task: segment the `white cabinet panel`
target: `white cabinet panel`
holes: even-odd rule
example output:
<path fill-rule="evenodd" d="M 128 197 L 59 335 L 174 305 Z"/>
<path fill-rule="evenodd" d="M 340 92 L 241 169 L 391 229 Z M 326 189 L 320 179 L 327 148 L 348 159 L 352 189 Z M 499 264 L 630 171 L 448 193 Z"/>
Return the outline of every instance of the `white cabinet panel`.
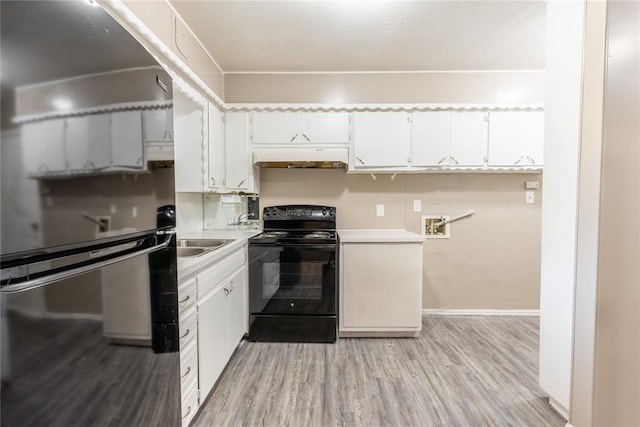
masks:
<path fill-rule="evenodd" d="M 489 118 L 489 166 L 518 166 L 543 165 L 544 125 L 544 112 L 536 112 L 518 111 L 516 112 L 491 112 Z"/>
<path fill-rule="evenodd" d="M 142 133 L 142 117 L 140 111 L 121 112 L 111 113 L 111 142 L 112 166 L 119 167 L 142 168 L 144 164 Z"/>
<path fill-rule="evenodd" d="M 450 120 L 450 165 L 454 166 L 458 165 L 463 166 L 481 166 L 485 164 L 485 159 L 487 155 L 487 138 L 488 130 L 485 112 L 452 112 Z"/>
<path fill-rule="evenodd" d="M 242 112 L 228 112 L 225 118 L 225 184 L 228 189 L 248 191 L 250 178 L 250 154 L 248 136 L 248 113 Z"/>
<path fill-rule="evenodd" d="M 222 117 L 222 113 L 218 110 L 214 104 L 209 103 L 208 108 L 208 170 L 207 185 L 210 190 L 221 190 L 224 186 L 224 152 L 223 137 L 224 133 Z"/>
<path fill-rule="evenodd" d="M 229 319 L 230 355 L 247 331 L 247 272 L 246 268 L 243 268 L 229 280 L 227 287 L 230 291 L 228 295 L 229 309 Z"/>
<path fill-rule="evenodd" d="M 349 140 L 349 113 L 329 112 L 331 113 L 300 113 L 300 122 L 302 142 L 313 144 L 348 144 Z"/>
<path fill-rule="evenodd" d="M 174 107 L 174 125 L 175 139 L 174 143 L 175 171 L 175 186 L 176 192 L 200 192 L 204 191 L 203 164 L 203 149 L 208 142 L 207 113 L 207 102 L 203 97 L 199 97 L 195 100 L 190 98 L 181 91 L 179 86 L 174 85 L 173 97 Z"/>
<path fill-rule="evenodd" d="M 300 133 L 300 123 L 299 114 L 295 112 L 257 112 L 252 114 L 252 139 L 254 144 L 272 144 L 303 143 Z"/>
<path fill-rule="evenodd" d="M 110 130 L 110 119 L 108 114 L 100 114 L 98 115 L 90 115 L 79 117 L 73 117 L 66 119 L 65 138 L 65 146 L 68 168 L 73 171 L 94 170 L 108 167 L 111 163 Z"/>
<path fill-rule="evenodd" d="M 411 142 L 411 155 L 412 165 L 417 166 L 430 166 L 447 165 L 449 162 L 449 147 L 450 139 L 449 130 L 450 112 L 446 111 L 438 111 L 436 112 L 416 112 L 412 114 L 411 125 L 412 129 Z"/>
<path fill-rule="evenodd" d="M 169 142 L 174 140 L 173 132 L 173 108 L 166 108 L 168 109 L 148 110 L 143 111 L 143 130 L 144 142 Z"/>
<path fill-rule="evenodd" d="M 404 166 L 408 164 L 410 152 L 410 126 L 408 113 L 386 112 L 358 112 L 353 114 L 353 128 L 354 166 L 358 168 Z"/>
<path fill-rule="evenodd" d="M 198 299 L 198 313 L 199 331 L 198 335 L 199 365 L 199 380 L 200 394 L 204 399 L 210 392 L 228 360 L 230 346 L 228 302 L 223 287 L 219 287 Z"/>
<path fill-rule="evenodd" d="M 24 165 L 28 174 L 40 174 L 53 171 L 62 171 L 66 170 L 66 165 L 64 141 L 65 135 L 65 124 L 64 120 L 48 120 L 46 121 L 23 124 L 21 135 Z"/>

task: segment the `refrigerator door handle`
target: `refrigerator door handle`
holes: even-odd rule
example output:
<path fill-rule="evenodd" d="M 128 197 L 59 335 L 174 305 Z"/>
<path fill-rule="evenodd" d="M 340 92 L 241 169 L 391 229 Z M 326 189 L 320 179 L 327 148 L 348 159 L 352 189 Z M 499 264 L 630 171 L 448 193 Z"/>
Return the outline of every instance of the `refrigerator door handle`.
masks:
<path fill-rule="evenodd" d="M 10 284 L 0 288 L 0 293 L 7 294 L 19 293 L 43 287 L 69 278 L 100 269 L 113 264 L 163 249 L 169 246 L 171 239 L 171 235 L 167 233 L 167 237 L 162 242 L 151 247 L 140 250 L 97 262 L 44 276 L 11 285 Z"/>

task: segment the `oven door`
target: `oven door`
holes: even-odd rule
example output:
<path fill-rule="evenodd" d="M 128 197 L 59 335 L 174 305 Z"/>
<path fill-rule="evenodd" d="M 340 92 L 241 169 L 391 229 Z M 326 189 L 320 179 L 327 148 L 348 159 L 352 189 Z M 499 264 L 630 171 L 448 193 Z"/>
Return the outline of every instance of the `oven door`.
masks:
<path fill-rule="evenodd" d="M 336 288 L 337 280 L 336 257 L 336 245 L 249 245 L 249 294 L 251 314 L 297 314 L 336 315 Z"/>

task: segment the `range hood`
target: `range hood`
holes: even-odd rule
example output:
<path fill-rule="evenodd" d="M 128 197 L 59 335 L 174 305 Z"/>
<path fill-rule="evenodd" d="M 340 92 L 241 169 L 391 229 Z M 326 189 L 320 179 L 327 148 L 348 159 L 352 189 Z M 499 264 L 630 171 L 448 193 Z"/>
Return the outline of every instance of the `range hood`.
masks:
<path fill-rule="evenodd" d="M 253 153 L 254 165 L 264 168 L 311 168 L 334 169 L 346 169 L 348 162 L 348 148 L 338 148 L 299 147 L 285 148 L 262 148 L 254 148 Z"/>

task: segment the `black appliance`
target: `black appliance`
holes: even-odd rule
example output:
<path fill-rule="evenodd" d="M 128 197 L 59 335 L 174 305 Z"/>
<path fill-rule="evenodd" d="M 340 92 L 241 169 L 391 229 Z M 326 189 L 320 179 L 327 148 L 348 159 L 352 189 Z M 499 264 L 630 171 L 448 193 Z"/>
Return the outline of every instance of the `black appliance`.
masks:
<path fill-rule="evenodd" d="M 181 425 L 181 409 L 175 240 L 174 175 L 172 161 L 148 166 L 141 135 L 162 134 L 172 119 L 172 79 L 145 49 L 96 2 L 66 1 L 4 1 L 0 2 L 1 130 L 0 327 L 1 378 L 0 417 L 2 426 L 86 426 Z M 158 117 L 169 121 L 154 126 Z"/>
<path fill-rule="evenodd" d="M 249 302 L 250 316 L 249 339 L 253 341 L 274 342 L 335 342 L 337 337 L 338 251 L 338 237 L 336 231 L 336 207 L 305 205 L 268 206 L 263 209 L 264 232 L 249 240 Z"/>

